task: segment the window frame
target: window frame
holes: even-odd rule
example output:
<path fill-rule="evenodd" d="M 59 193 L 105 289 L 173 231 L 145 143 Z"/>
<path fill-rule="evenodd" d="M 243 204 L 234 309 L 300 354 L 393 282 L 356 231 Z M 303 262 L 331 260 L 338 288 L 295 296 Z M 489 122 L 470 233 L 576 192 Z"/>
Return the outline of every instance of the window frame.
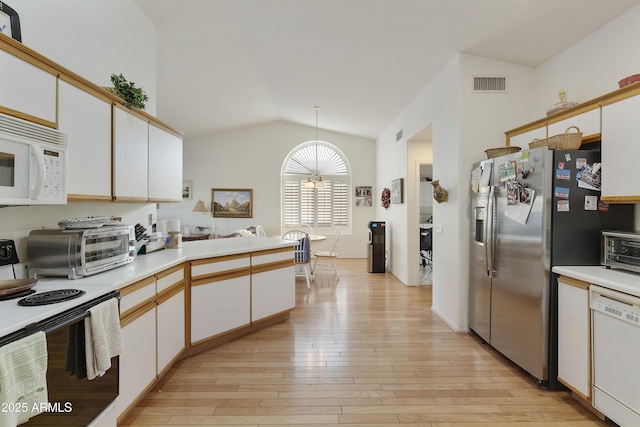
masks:
<path fill-rule="evenodd" d="M 325 141 L 318 141 L 318 147 L 322 146 L 324 150 L 330 150 L 341 160 L 345 173 L 334 174 L 323 172 L 323 167 L 319 165 L 320 174 L 331 192 L 331 202 L 329 212 L 331 223 L 325 226 L 318 217 L 318 198 L 323 196 L 316 188 L 305 189 L 304 184 L 315 168 L 315 154 L 310 158 L 306 158 L 307 162 L 311 161 L 314 165 L 308 165 L 311 170 L 307 173 L 287 173 L 289 163 L 293 160 L 299 169 L 300 163 L 296 154 L 310 146 L 315 146 L 316 141 L 308 141 L 297 146 L 288 154 L 284 160 L 281 172 L 281 231 L 283 232 L 289 229 L 293 224 L 302 222 L 307 223 L 319 234 L 333 234 L 339 224 L 341 228 L 341 234 L 351 234 L 352 218 L 351 169 L 347 158 L 336 146 Z M 314 194 L 309 203 L 316 205 L 309 208 L 313 211 L 314 221 L 309 221 L 309 216 L 305 217 L 303 204 L 309 193 Z M 288 202 L 291 193 L 296 193 L 298 208 L 293 208 Z M 342 196 L 336 206 L 336 191 L 340 192 Z M 340 212 L 335 212 L 337 207 Z M 338 221 L 335 220 L 338 214 Z M 295 215 L 296 219 L 291 218 Z"/>

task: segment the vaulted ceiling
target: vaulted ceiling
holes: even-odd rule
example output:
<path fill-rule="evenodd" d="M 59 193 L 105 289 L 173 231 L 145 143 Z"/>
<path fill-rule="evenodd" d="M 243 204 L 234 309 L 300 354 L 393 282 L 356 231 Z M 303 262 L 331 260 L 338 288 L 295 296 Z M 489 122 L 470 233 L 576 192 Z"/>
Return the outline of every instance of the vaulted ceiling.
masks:
<path fill-rule="evenodd" d="M 157 27 L 157 116 L 182 130 L 187 137 L 279 120 L 315 126 L 315 105 L 320 106 L 319 128 L 372 138 L 377 138 L 457 53 L 468 53 L 533 67 L 543 63 L 637 4 L 640 0 L 184 0 L 135 0 Z"/>

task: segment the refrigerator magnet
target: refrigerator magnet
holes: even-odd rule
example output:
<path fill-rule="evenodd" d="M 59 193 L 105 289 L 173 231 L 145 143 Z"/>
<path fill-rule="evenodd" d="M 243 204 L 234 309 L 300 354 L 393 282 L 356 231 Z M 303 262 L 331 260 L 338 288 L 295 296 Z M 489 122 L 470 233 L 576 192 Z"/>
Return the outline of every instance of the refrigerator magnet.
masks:
<path fill-rule="evenodd" d="M 565 165 L 565 163 L 564 162 L 560 162 L 559 161 L 558 166 L 557 168 L 563 170 Z"/>
<path fill-rule="evenodd" d="M 557 200 L 557 211 L 560 212 L 568 212 L 569 210 L 569 200 Z"/>
<path fill-rule="evenodd" d="M 556 172 L 556 179 L 559 180 L 564 180 L 569 181 L 570 179 L 570 175 L 571 171 L 569 170 L 561 169 L 557 169 Z"/>
<path fill-rule="evenodd" d="M 576 161 L 576 169 L 579 170 L 583 169 L 587 164 L 587 162 L 586 158 L 577 158 Z"/>
<path fill-rule="evenodd" d="M 565 158 L 567 162 L 571 161 L 571 157 L 570 153 L 566 153 L 565 156 Z"/>
<path fill-rule="evenodd" d="M 584 209 L 587 211 L 596 211 L 598 206 L 598 198 L 597 196 L 587 195 L 586 197 L 585 195 L 585 200 Z"/>
<path fill-rule="evenodd" d="M 598 211 L 603 212 L 608 212 L 609 210 L 609 205 L 601 200 L 600 200 L 598 204 Z"/>
<path fill-rule="evenodd" d="M 556 199 L 561 199 L 568 200 L 569 198 L 569 188 L 561 187 L 555 187 L 555 192 L 554 192 Z"/>

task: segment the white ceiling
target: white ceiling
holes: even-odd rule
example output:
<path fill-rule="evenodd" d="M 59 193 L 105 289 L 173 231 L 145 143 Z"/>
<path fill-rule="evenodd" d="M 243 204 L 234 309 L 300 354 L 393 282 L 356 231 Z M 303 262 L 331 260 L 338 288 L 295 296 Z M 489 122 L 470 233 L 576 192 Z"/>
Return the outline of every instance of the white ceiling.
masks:
<path fill-rule="evenodd" d="M 534 67 L 543 63 L 637 4 L 639 0 L 182 0 L 134 0 L 155 24 L 158 32 L 157 116 L 185 133 L 186 137 L 278 120 L 315 126 L 315 105 L 320 106 L 319 128 L 372 138 L 378 137 L 457 53 L 463 52 Z"/>

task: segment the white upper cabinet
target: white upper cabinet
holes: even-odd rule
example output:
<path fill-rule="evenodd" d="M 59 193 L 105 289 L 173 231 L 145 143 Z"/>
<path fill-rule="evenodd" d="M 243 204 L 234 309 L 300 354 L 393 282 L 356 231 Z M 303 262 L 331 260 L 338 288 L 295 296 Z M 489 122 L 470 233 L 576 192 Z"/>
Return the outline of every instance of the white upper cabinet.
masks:
<path fill-rule="evenodd" d="M 116 106 L 113 109 L 113 141 L 114 147 L 113 170 L 113 196 L 116 201 L 146 202 L 148 198 L 148 142 L 149 126 L 148 121 L 142 119 L 124 107 Z"/>
<path fill-rule="evenodd" d="M 602 172 L 601 196 L 604 201 L 610 203 L 633 203 L 640 202 L 640 187 L 633 177 L 633 173 L 637 168 L 637 160 L 640 155 L 640 110 L 640 94 L 606 105 L 602 106 L 602 146 L 601 150 Z"/>
<path fill-rule="evenodd" d="M 535 139 L 543 139 L 547 137 L 547 129 L 546 124 L 539 127 L 520 133 L 511 136 L 509 140 L 510 141 L 509 145 L 520 147 L 523 151 L 529 148 L 529 144 Z"/>
<path fill-rule="evenodd" d="M 583 134 L 583 139 L 599 135 L 601 132 L 601 112 L 600 108 L 596 106 L 595 108 L 556 122 L 548 124 L 548 135 L 552 136 L 565 133 L 568 128 L 575 125 Z M 569 132 L 575 132 L 575 129 L 570 129 Z"/>
<path fill-rule="evenodd" d="M 111 105 L 107 102 L 88 93 L 64 81 L 59 80 L 58 115 L 58 129 L 68 135 L 68 200 L 110 200 L 112 195 L 111 182 Z"/>
<path fill-rule="evenodd" d="M 156 126 L 152 123 L 149 127 L 149 197 L 150 201 L 182 201 L 182 138 L 174 134 Z"/>
<path fill-rule="evenodd" d="M 56 119 L 56 76 L 32 65 L 0 49 L 0 105 L 6 113 L 31 120 L 50 127 L 55 127 Z"/>

